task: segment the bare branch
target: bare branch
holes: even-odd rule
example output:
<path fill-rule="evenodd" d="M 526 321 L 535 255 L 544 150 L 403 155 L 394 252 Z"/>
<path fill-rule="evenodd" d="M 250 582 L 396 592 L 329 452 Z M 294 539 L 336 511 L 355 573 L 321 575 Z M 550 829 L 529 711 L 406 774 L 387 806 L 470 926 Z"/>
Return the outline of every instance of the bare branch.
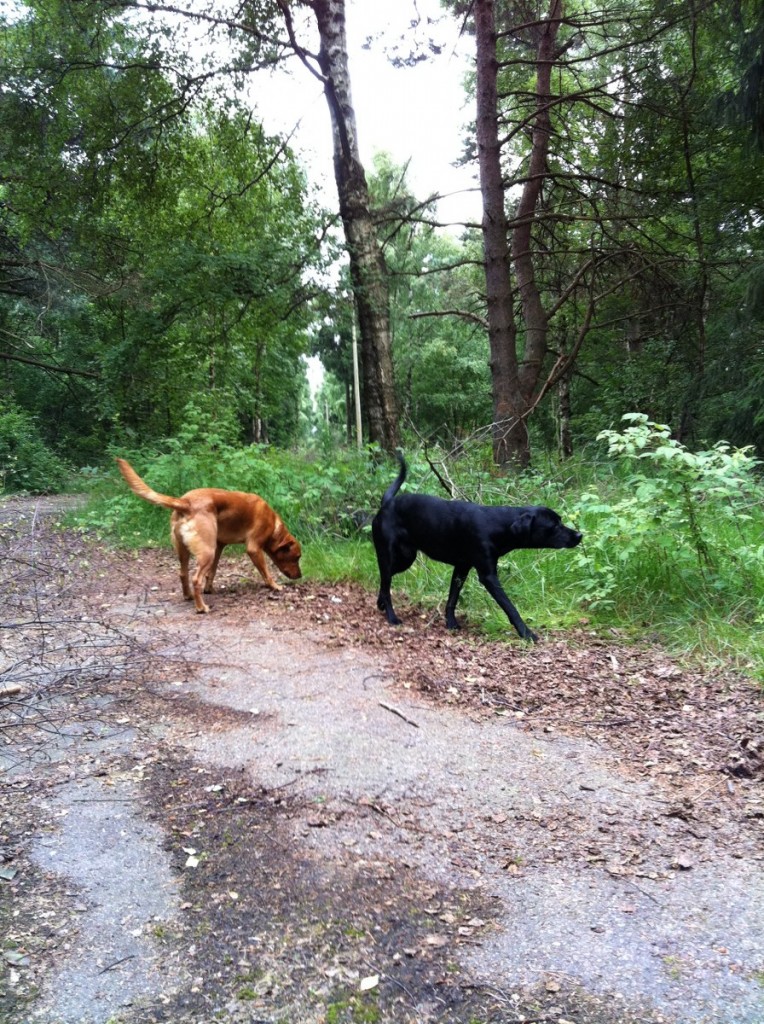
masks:
<path fill-rule="evenodd" d="M 53 372 L 76 376 L 92 378 L 99 378 L 100 374 L 95 371 L 79 370 L 47 363 L 32 358 L 4 352 L 0 352 L 0 359 L 7 361 L 16 362 L 38 367 Z"/>
<path fill-rule="evenodd" d="M 474 323 L 481 327 L 484 330 L 488 331 L 488 323 L 486 319 L 471 311 L 456 309 L 448 309 L 450 310 L 422 311 L 408 314 L 410 319 L 414 319 L 428 317 L 435 317 L 456 316 Z"/>

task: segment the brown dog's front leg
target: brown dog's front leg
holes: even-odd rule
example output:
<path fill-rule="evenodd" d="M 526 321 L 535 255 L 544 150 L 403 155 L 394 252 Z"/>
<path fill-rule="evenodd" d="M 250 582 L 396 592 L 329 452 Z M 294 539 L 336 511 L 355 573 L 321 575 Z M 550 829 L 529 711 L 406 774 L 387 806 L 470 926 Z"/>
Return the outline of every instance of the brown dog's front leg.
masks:
<path fill-rule="evenodd" d="M 274 580 L 270 573 L 264 553 L 260 548 L 253 547 L 247 548 L 247 552 L 252 562 L 260 574 L 263 580 L 268 587 L 277 592 L 283 588 Z"/>

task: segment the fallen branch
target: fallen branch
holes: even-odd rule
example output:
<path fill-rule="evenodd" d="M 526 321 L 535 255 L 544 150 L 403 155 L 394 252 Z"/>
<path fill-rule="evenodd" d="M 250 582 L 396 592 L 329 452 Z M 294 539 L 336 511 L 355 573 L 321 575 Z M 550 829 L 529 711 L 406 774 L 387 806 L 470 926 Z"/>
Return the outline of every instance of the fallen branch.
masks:
<path fill-rule="evenodd" d="M 414 727 L 419 728 L 418 723 L 408 717 L 401 711 L 395 707 L 383 701 L 379 701 L 379 705 L 387 710 L 403 719 L 406 722 Z"/>
<path fill-rule="evenodd" d="M 135 954 L 129 954 L 115 961 L 107 966 L 103 968 L 99 971 L 99 975 L 106 973 L 114 969 L 125 962 L 135 958 Z"/>

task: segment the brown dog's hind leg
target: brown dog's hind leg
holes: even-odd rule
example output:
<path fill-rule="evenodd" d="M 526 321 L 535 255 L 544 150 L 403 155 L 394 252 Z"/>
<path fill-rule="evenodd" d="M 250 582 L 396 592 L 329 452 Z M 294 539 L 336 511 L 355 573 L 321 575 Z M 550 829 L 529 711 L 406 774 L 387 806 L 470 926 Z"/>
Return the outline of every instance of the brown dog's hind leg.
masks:
<path fill-rule="evenodd" d="M 204 588 L 204 593 L 214 593 L 214 580 L 217 570 L 220 558 L 224 545 L 217 544 L 214 560 L 207 576 Z"/>
<path fill-rule="evenodd" d="M 189 600 L 192 598 L 192 593 L 189 583 L 189 571 L 190 553 L 178 532 L 174 523 L 171 533 L 172 543 L 178 557 L 180 566 L 180 580 L 184 599 Z"/>
<path fill-rule="evenodd" d="M 202 595 L 204 591 L 207 578 L 211 568 L 214 556 L 197 560 L 197 566 L 192 579 L 194 600 L 197 613 L 206 613 L 210 611 L 209 607 L 204 600 Z"/>
<path fill-rule="evenodd" d="M 182 519 L 173 524 L 173 536 L 177 537 L 176 546 L 181 562 L 183 573 L 183 558 L 181 551 L 185 548 L 187 563 L 189 551 L 195 558 L 197 563 L 191 582 L 195 606 L 198 613 L 206 613 L 210 610 L 202 596 L 207 579 L 214 566 L 217 551 L 216 534 L 216 523 L 213 517 L 198 514 L 188 518 Z"/>

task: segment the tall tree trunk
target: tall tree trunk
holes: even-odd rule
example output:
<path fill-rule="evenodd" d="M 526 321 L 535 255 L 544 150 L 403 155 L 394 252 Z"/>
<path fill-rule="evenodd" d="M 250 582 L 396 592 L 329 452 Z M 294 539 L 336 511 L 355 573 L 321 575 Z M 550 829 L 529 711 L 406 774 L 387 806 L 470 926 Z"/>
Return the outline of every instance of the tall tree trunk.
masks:
<path fill-rule="evenodd" d="M 536 111 L 532 131 L 531 151 L 527 174 L 515 216 L 516 225 L 513 232 L 512 252 L 525 327 L 525 346 L 524 357 L 519 369 L 521 391 L 529 401 L 538 383 L 547 349 L 548 322 L 535 273 L 532 245 L 532 225 L 546 175 L 551 129 L 550 104 L 552 100 L 551 80 L 555 57 L 555 45 L 563 7 L 562 0 L 551 0 L 548 19 L 540 25 L 537 47 Z"/>
<path fill-rule="evenodd" d="M 573 453 L 572 424 L 572 413 L 570 393 L 570 382 L 571 370 L 562 374 L 557 385 L 558 409 L 558 449 L 561 459 L 567 459 L 572 457 Z M 568 347 L 564 336 L 560 344 L 560 355 L 564 356 Z"/>
<path fill-rule="evenodd" d="M 707 337 L 706 322 L 708 312 L 709 276 L 698 188 L 696 184 L 693 153 L 690 99 L 697 71 L 697 13 L 693 7 L 690 25 L 691 39 L 692 70 L 679 98 L 679 110 L 681 119 L 682 147 L 686 173 L 687 195 L 689 199 L 698 271 L 696 282 L 689 299 L 695 322 L 695 364 L 690 366 L 691 382 L 683 401 L 677 439 L 684 442 L 693 436 L 696 421 L 700 416 L 705 387 Z"/>
<path fill-rule="evenodd" d="M 476 39 L 477 103 L 476 134 L 483 213 L 482 227 L 493 408 L 493 455 L 496 465 L 505 465 L 515 460 L 527 464 L 529 453 L 524 421 L 520 418 L 523 408 L 519 385 L 510 255 L 499 137 L 496 38 L 493 0 L 476 0 L 474 7 Z"/>
<path fill-rule="evenodd" d="M 547 318 L 535 276 L 532 246 L 532 224 L 546 173 L 550 133 L 551 74 L 555 56 L 555 45 L 563 8 L 562 0 L 550 0 L 549 18 L 538 27 L 536 103 L 529 168 L 518 205 L 510 252 L 499 139 L 497 33 L 493 0 L 475 0 L 474 9 L 477 56 L 477 142 L 483 210 L 482 223 L 493 394 L 494 431 L 493 438 L 494 459 L 500 466 L 512 463 L 522 468 L 530 463 L 530 449 L 526 418 L 533 406 L 533 399 L 547 350 Z M 512 266 L 513 262 L 525 330 L 525 346 L 522 361 L 517 358 L 517 328 L 513 311 Z"/>
<path fill-rule="evenodd" d="M 319 61 L 333 128 L 334 169 L 341 215 L 350 259 L 350 267 L 360 326 L 365 401 L 370 440 L 391 452 L 398 444 L 398 419 L 395 396 L 391 347 L 388 275 L 370 211 L 369 191 L 359 152 L 347 57 L 344 0 L 307 0 L 315 14 L 321 41 Z"/>

